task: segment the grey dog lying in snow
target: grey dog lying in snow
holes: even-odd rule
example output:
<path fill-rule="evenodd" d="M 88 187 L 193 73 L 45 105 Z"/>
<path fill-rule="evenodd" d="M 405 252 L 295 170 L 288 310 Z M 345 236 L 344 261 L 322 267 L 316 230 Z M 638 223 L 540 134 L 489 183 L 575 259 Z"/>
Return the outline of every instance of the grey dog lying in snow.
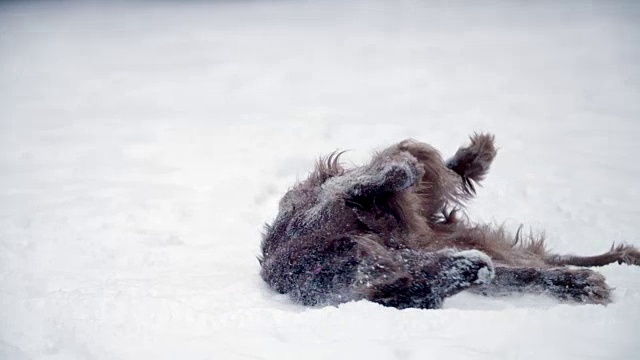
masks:
<path fill-rule="evenodd" d="M 631 245 L 613 246 L 607 253 L 589 257 L 557 255 L 547 252 L 542 237 L 516 235 L 511 237 L 502 228 L 472 224 L 457 214 L 464 202 L 474 195 L 476 184 L 484 178 L 496 154 L 493 135 L 473 134 L 470 145 L 459 149 L 451 159 L 444 162 L 440 154 L 430 145 L 412 140 L 405 140 L 375 155 L 368 165 L 345 170 L 339 163 L 339 152 L 319 161 L 315 169 L 306 180 L 295 185 L 280 201 L 278 216 L 272 225 L 267 225 L 262 241 L 261 276 L 277 292 L 290 294 L 293 299 L 306 305 L 323 305 L 363 299 L 398 308 L 438 308 L 445 298 L 466 289 L 487 295 L 498 295 L 516 292 L 545 293 L 563 300 L 585 303 L 607 304 L 611 300 L 611 291 L 603 276 L 589 269 L 571 267 L 602 266 L 614 262 L 640 265 L 640 252 Z"/>

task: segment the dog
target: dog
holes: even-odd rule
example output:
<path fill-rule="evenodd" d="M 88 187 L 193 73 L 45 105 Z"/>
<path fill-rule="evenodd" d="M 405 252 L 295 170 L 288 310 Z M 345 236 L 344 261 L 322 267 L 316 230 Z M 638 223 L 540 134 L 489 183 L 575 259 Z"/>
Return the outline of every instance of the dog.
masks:
<path fill-rule="evenodd" d="M 601 266 L 616 262 L 640 266 L 640 251 L 631 245 L 613 245 L 608 252 L 595 256 L 558 255 L 548 252 L 543 236 L 523 235 L 521 228 L 512 236 L 501 227 L 471 223 L 462 212 L 465 202 L 475 195 L 477 186 L 485 177 L 497 153 L 493 135 L 484 133 L 470 135 L 470 144 L 461 148 L 447 161 L 430 145 L 409 138 L 375 154 L 370 162 L 363 166 L 346 169 L 339 162 L 342 153 L 336 152 L 319 160 L 307 179 L 296 184 L 281 199 L 277 216 L 271 225 L 267 224 L 263 233 L 259 261 L 263 280 L 279 293 L 289 294 L 294 301 L 311 306 L 335 305 L 344 302 L 365 299 L 388 307 L 438 309 L 446 298 L 465 290 L 489 296 L 496 296 L 517 293 L 543 293 L 567 302 L 601 304 L 611 303 L 612 291 L 601 274 L 583 267 Z"/>

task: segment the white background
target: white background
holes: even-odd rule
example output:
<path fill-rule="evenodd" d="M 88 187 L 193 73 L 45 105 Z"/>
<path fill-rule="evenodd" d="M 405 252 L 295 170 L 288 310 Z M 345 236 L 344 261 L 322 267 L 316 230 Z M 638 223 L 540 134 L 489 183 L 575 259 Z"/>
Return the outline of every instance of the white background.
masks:
<path fill-rule="evenodd" d="M 337 149 L 350 149 L 344 160 L 362 164 L 372 151 L 410 136 L 431 143 L 449 157 L 472 131 L 493 131 L 500 150 L 491 172 L 468 211 L 472 219 L 545 232 L 554 251 L 586 254 L 605 252 L 613 241 L 640 245 L 640 195 L 638 157 L 640 129 L 640 5 L 636 2 L 444 2 L 404 1 L 149 2 L 0 3 L 0 359 L 637 359 L 640 348 L 640 267 L 612 265 L 600 269 L 615 289 L 613 305 L 567 305 L 539 295 L 492 299 L 463 293 L 446 301 L 444 310 L 398 310 L 364 302 L 319 309 L 301 307 L 268 289 L 259 278 L 258 255 L 262 224 L 275 218 L 279 197 L 298 179 L 303 179 L 317 157 Z"/>

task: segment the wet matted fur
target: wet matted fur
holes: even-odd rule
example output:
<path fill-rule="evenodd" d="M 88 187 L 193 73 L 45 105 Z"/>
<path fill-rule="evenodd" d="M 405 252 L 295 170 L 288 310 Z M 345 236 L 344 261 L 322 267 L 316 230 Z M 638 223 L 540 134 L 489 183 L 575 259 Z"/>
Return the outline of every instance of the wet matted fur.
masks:
<path fill-rule="evenodd" d="M 525 236 L 519 230 L 514 237 L 499 227 L 474 224 L 458 214 L 465 202 L 475 194 L 477 184 L 485 177 L 496 154 L 493 135 L 488 134 L 473 134 L 469 145 L 460 148 L 452 158 L 445 162 L 437 150 L 427 144 L 408 139 L 374 155 L 369 164 L 349 169 L 343 168 L 339 162 L 340 153 L 334 153 L 319 161 L 310 176 L 289 190 L 280 201 L 279 212 L 273 224 L 267 226 L 262 240 L 261 277 L 277 292 L 290 294 L 293 299 L 305 305 L 323 305 L 363 299 L 398 308 L 438 308 L 445 298 L 465 289 L 491 296 L 517 292 L 546 293 L 559 299 L 581 303 L 605 304 L 611 301 L 611 290 L 602 275 L 589 269 L 575 267 L 602 266 L 613 262 L 640 265 L 640 252 L 633 246 L 619 245 L 600 255 L 587 257 L 551 254 L 546 248 L 543 237 Z"/>

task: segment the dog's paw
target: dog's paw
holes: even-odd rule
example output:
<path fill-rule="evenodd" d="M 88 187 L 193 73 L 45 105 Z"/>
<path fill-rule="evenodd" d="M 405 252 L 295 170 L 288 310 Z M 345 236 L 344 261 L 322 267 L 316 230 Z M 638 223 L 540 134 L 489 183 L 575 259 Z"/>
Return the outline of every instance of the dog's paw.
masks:
<path fill-rule="evenodd" d="M 495 268 L 491 259 L 483 252 L 476 250 L 455 251 L 453 250 L 444 250 L 439 253 L 442 257 L 439 258 L 436 272 L 432 278 L 432 282 L 436 293 L 442 294 L 445 297 L 477 285 L 484 285 L 490 283 L 493 279 L 495 275 Z M 433 266 L 428 269 L 433 272 Z"/>
<path fill-rule="evenodd" d="M 490 283 L 495 275 L 495 270 L 494 265 L 489 256 L 482 252 L 477 250 L 467 250 L 458 252 L 453 255 L 453 263 L 451 268 L 452 272 L 471 285 L 482 285 Z"/>
<path fill-rule="evenodd" d="M 465 188 L 469 192 L 475 192 L 475 188 L 473 182 L 478 182 L 482 180 L 488 171 L 496 155 L 497 151 L 494 145 L 494 136 L 490 134 L 473 134 L 470 138 L 471 144 L 465 147 L 459 148 L 455 155 L 446 162 L 446 166 L 465 179 Z"/>
<path fill-rule="evenodd" d="M 390 191 L 402 191 L 416 184 L 424 173 L 424 170 L 415 157 L 408 153 L 403 152 L 396 155 L 392 160 L 385 164 L 381 172 L 383 177 L 383 182 Z"/>
<path fill-rule="evenodd" d="M 621 264 L 636 265 L 640 266 L 640 251 L 632 245 L 628 245 L 622 244 L 623 245 L 613 246 L 612 251 L 616 253 L 618 257 L 618 263 Z"/>
<path fill-rule="evenodd" d="M 559 268 L 557 269 L 551 269 L 545 280 L 547 286 L 547 290 L 554 296 L 560 299 L 574 302 L 606 305 L 611 302 L 611 288 L 606 284 L 606 280 L 604 276 L 598 273 L 588 269 L 575 269 Z"/>

